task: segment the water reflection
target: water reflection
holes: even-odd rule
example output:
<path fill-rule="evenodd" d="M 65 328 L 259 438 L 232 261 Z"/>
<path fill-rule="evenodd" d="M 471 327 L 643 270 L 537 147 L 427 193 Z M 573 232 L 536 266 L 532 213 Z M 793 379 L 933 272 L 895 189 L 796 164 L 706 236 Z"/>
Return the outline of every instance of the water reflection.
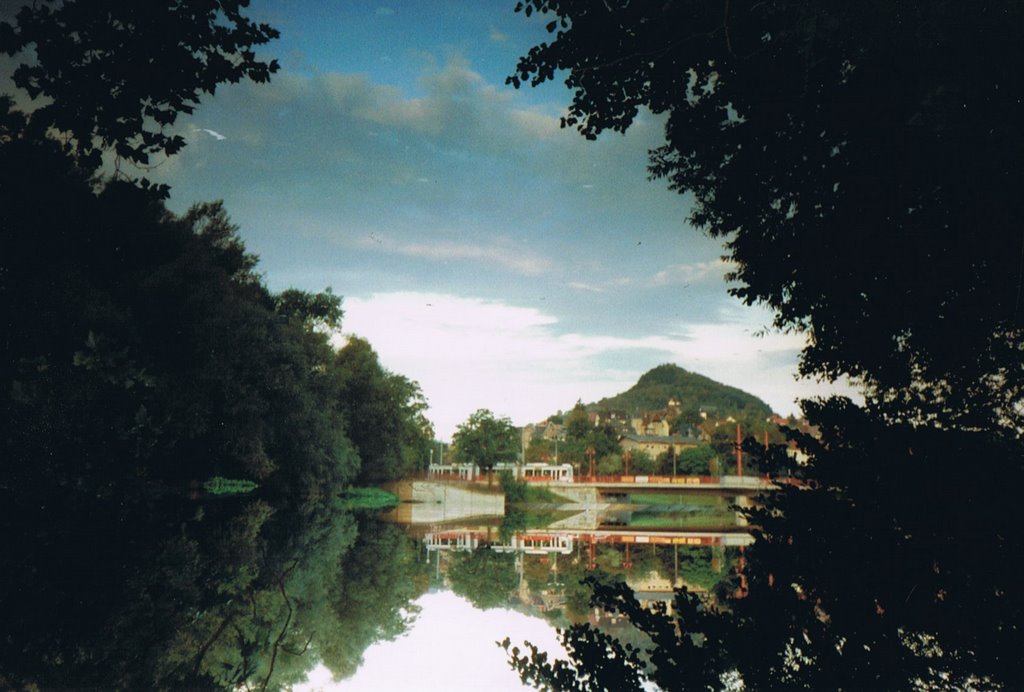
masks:
<path fill-rule="evenodd" d="M 415 601 L 419 610 L 415 622 L 407 634 L 394 640 L 380 642 L 369 647 L 364 656 L 364 664 L 349 678 L 335 682 L 329 670 L 320 665 L 311 672 L 307 683 L 297 687 L 297 692 L 328 690 L 342 692 L 389 691 L 394 690 L 487 691 L 523 690 L 518 674 L 507 664 L 507 654 L 494 643 L 513 633 L 537 643 L 555 655 L 564 655 L 554 629 L 547 621 L 510 609 L 493 609 L 482 611 L 445 588 L 430 591 Z"/>
<path fill-rule="evenodd" d="M 403 633 L 416 614 L 410 603 L 430 587 L 430 575 L 414 540 L 398 527 L 348 510 L 334 497 L 308 497 L 297 503 L 254 493 L 228 496 L 138 484 L 131 487 L 116 486 L 103 498 L 71 488 L 62 493 L 47 487 L 45 503 L 29 489 L 3 511 L 9 542 L 3 555 L 5 632 L 0 649 L 0 687 L 134 689 L 225 688 L 277 689 L 302 681 L 319 661 L 336 677 L 350 676 L 360 665 L 367 645 Z"/>
<path fill-rule="evenodd" d="M 488 497 L 476 498 L 464 486 L 454 495 L 450 484 L 420 482 L 408 488 L 406 504 L 384 517 L 405 525 L 409 534 L 421 543 L 435 582 L 453 590 L 480 608 L 514 608 L 562 627 L 585 621 L 615 624 L 616 617 L 590 607 L 590 588 L 582 582 L 589 575 L 599 579 L 625 582 L 643 604 L 661 603 L 670 610 L 674 591 L 682 586 L 713 599 L 741 586 L 742 549 L 754 541 L 736 507 L 736 498 L 721 493 L 638 493 L 615 496 L 611 501 L 595 496 L 588 499 L 510 508 L 499 517 L 496 511 L 473 512 L 487 507 Z M 442 497 L 454 498 L 454 507 L 445 508 Z M 446 521 L 431 521 L 432 517 L 457 517 Z"/>
<path fill-rule="evenodd" d="M 548 503 L 508 509 L 495 492 L 465 493 L 433 488 L 431 499 L 408 503 L 382 520 L 378 512 L 356 511 L 335 497 L 308 497 L 298 502 L 255 491 L 215 494 L 200 488 L 141 484 L 111 486 L 101 498 L 74 488 L 35 496 L 30 487 L 3 513 L 12 539 L 3 559 L 5 636 L 0 649 L 0 687 L 180 688 L 184 687 L 276 689 L 302 683 L 315 668 L 339 681 L 360 673 L 368 647 L 413 633 L 428 602 L 433 610 L 429 621 L 444 621 L 441 605 L 475 608 L 488 623 L 487 644 L 504 660 L 494 641 L 507 636 L 555 641 L 553 628 L 586 621 L 614 629 L 623 625 L 614 616 L 591 607 L 586 577 L 624 581 L 644 603 L 668 603 L 674 589 L 682 586 L 711 595 L 732 587 L 742 547 L 752 540 L 727 499 L 718 496 L 624 497 L 610 503 Z M 443 652 L 453 641 L 450 634 L 422 644 Z M 541 626 L 546 636 L 523 631 Z"/>

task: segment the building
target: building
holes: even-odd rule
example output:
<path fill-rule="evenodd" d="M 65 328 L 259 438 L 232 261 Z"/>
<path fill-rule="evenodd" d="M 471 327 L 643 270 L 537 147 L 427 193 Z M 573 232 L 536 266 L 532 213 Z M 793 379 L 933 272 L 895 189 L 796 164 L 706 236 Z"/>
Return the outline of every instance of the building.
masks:
<path fill-rule="evenodd" d="M 643 451 L 655 458 L 671 449 L 676 455 L 683 449 L 696 447 L 701 444 L 698 439 L 679 435 L 643 435 L 632 434 L 622 436 L 619 441 L 620 448 L 625 452 Z"/>

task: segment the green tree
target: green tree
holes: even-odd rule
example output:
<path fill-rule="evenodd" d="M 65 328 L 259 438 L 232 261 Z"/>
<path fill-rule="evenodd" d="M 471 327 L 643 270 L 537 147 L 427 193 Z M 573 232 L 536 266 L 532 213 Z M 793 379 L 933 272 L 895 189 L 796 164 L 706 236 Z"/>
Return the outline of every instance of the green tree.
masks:
<path fill-rule="evenodd" d="M 586 439 L 594 427 L 589 420 L 588 413 L 581 401 L 577 401 L 572 410 L 566 415 L 565 420 L 566 436 L 568 440 L 575 440 L 582 441 Z"/>
<path fill-rule="evenodd" d="M 652 474 L 656 472 L 657 464 L 655 459 L 648 451 L 641 449 L 638 449 L 629 451 L 630 457 L 629 469 L 632 474 Z"/>
<path fill-rule="evenodd" d="M 679 452 L 677 459 L 677 470 L 679 474 L 694 475 L 706 475 L 710 473 L 711 465 L 711 460 L 717 456 L 713 447 L 707 444 L 684 449 Z"/>
<path fill-rule="evenodd" d="M 476 464 L 481 470 L 489 471 L 498 463 L 511 463 L 516 461 L 518 454 L 518 436 L 509 418 L 497 418 L 490 410 L 480 409 L 474 413 L 462 424 L 457 429 L 452 439 L 455 458 L 459 463 Z"/>
<path fill-rule="evenodd" d="M 565 416 L 566 436 L 564 447 L 559 449 L 560 455 L 569 462 L 582 465 L 588 462 L 588 450 L 593 450 L 593 454 L 596 461 L 619 455 L 618 435 L 610 425 L 596 426 L 590 422 L 588 413 L 581 401 L 577 401 L 576 406 Z"/>
<path fill-rule="evenodd" d="M 623 473 L 624 469 L 623 458 L 619 455 L 607 455 L 598 459 L 596 465 L 596 470 L 598 475 L 611 475 Z"/>
<path fill-rule="evenodd" d="M 533 438 L 528 445 L 525 454 L 525 459 L 526 463 L 553 463 L 555 455 L 555 446 L 553 442 L 540 438 Z"/>
<path fill-rule="evenodd" d="M 373 483 L 398 478 L 425 466 L 429 459 L 433 430 L 425 415 L 427 406 L 418 385 L 403 376 L 388 372 L 380 366 L 377 354 L 366 340 L 354 337 L 338 353 L 330 370 L 336 381 L 339 406 L 344 413 L 347 433 L 358 451 L 362 464 L 359 477 L 362 482 Z"/>

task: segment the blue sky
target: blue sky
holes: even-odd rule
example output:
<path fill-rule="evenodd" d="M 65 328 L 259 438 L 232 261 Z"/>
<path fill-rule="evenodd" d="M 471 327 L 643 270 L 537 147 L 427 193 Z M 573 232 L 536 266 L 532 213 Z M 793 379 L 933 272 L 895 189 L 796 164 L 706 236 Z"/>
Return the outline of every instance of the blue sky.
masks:
<path fill-rule="evenodd" d="M 557 124 L 571 94 L 559 83 L 517 91 L 503 84 L 519 55 L 546 36 L 542 20 L 512 13 L 513 2 L 276 2 L 256 0 L 249 14 L 280 29 L 282 37 L 264 50 L 283 65 L 270 84 L 225 86 L 176 126 L 190 141 L 184 152 L 149 174 L 172 185 L 172 209 L 182 211 L 197 200 L 222 199 L 273 290 L 331 288 L 344 297 L 344 332 L 369 338 L 387 368 L 419 381 L 431 406 L 430 416 L 443 440 L 477 408 L 488 408 L 521 424 L 624 390 L 653 366 L 669 361 L 758 395 L 783 414 L 797 411 L 794 399 L 820 390 L 793 380 L 801 335 L 754 335 L 771 322 L 766 310 L 744 307 L 728 296 L 721 244 L 687 226 L 688 200 L 647 179 L 646 152 L 661 142 L 661 119 L 644 113 L 627 135 L 609 134 L 592 143 Z"/>

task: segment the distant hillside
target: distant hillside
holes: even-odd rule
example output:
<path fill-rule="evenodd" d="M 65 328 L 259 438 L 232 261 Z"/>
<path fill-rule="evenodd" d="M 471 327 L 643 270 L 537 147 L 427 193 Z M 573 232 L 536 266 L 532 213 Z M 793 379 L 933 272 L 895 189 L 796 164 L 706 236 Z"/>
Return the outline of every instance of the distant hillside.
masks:
<path fill-rule="evenodd" d="M 587 410 L 623 410 L 630 414 L 664 409 L 668 401 L 673 398 L 680 402 L 684 418 L 689 419 L 701 408 L 710 409 L 713 417 L 722 418 L 730 415 L 762 419 L 772 414 L 770 406 L 758 398 L 737 388 L 725 385 L 672 364 L 664 364 L 656 367 L 641 376 L 637 383 L 627 391 L 612 397 L 602 399 L 596 403 L 587 405 Z"/>

